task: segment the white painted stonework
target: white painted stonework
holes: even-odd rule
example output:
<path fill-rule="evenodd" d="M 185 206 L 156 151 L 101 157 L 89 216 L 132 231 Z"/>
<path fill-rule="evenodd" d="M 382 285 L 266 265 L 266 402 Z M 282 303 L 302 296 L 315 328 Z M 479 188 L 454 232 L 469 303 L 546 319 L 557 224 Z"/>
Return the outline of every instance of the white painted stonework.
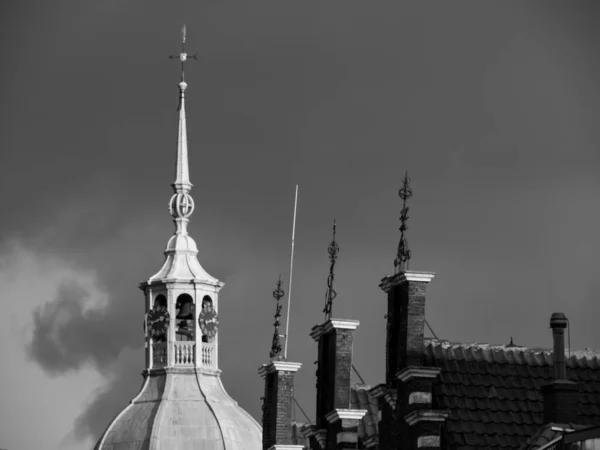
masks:
<path fill-rule="evenodd" d="M 329 423 L 333 423 L 339 420 L 346 419 L 351 419 L 358 420 L 362 419 L 367 412 L 367 410 L 351 409 L 336 409 L 328 413 L 325 417 Z"/>
<path fill-rule="evenodd" d="M 293 362 L 281 361 L 274 361 L 268 364 L 263 364 L 258 370 L 260 376 L 264 378 L 266 374 L 271 373 L 276 371 L 281 372 L 290 372 L 295 373 L 301 368 L 302 364 Z"/>
<path fill-rule="evenodd" d="M 432 396 L 431 392 L 412 392 L 409 396 L 409 404 L 430 404 L 432 401 Z"/>
<path fill-rule="evenodd" d="M 440 437 L 438 436 L 422 436 L 417 438 L 417 446 L 418 448 L 425 447 L 439 447 L 440 445 Z"/>
<path fill-rule="evenodd" d="M 441 371 L 441 368 L 437 367 L 407 367 L 401 371 L 397 374 L 397 378 L 403 382 L 407 381 L 413 378 L 428 378 L 432 379 L 437 377 Z"/>
<path fill-rule="evenodd" d="M 187 230 L 188 221 L 195 207 L 190 192 L 192 186 L 189 177 L 184 95 L 187 85 L 183 80 L 180 84 L 180 102 L 176 173 L 176 179 L 172 186 L 175 192 L 169 206 L 176 228 L 166 247 L 164 263 L 159 271 L 139 286 L 144 291 L 146 314 L 153 308 L 158 295 L 166 298 L 166 309 L 170 318 L 164 341 L 156 342 L 147 330 L 145 346 L 146 360 L 145 380 L 139 394 L 130 403 L 110 424 L 95 447 L 96 450 L 159 450 L 172 449 L 235 450 L 262 450 L 262 427 L 228 395 L 222 384 L 218 367 L 219 334 L 208 333 L 204 343 L 198 321 L 205 296 L 209 296 L 213 309 L 218 315 L 219 293 L 224 284 L 206 272 L 198 260 L 196 243 Z M 194 305 L 193 324 L 186 340 L 176 334 L 177 298 L 183 294 L 189 295 Z M 217 324 L 217 318 L 210 315 L 210 324 Z M 283 364 L 291 370 L 294 363 Z"/>

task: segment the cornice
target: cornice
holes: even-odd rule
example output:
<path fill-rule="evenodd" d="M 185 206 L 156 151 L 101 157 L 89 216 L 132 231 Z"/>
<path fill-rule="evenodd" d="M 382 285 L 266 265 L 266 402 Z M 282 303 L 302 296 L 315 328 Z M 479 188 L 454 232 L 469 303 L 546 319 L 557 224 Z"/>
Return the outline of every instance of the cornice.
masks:
<path fill-rule="evenodd" d="M 402 370 L 397 373 L 396 378 L 403 382 L 407 381 L 414 378 L 426 378 L 431 379 L 435 378 L 439 375 L 441 371 L 441 367 L 425 367 L 409 366 Z"/>
<path fill-rule="evenodd" d="M 351 409 L 335 409 L 329 413 L 325 417 L 329 423 L 333 423 L 343 419 L 349 419 L 358 420 L 362 419 L 367 412 L 367 410 Z"/>
<path fill-rule="evenodd" d="M 383 291 L 387 293 L 392 287 L 403 284 L 407 282 L 423 282 L 428 283 L 432 281 L 436 274 L 432 272 L 412 271 L 406 270 L 393 275 L 385 276 L 381 281 L 379 286 Z"/>
<path fill-rule="evenodd" d="M 293 362 L 281 361 L 273 361 L 267 364 L 263 364 L 258 370 L 259 375 L 264 378 L 268 373 L 279 372 L 290 372 L 295 373 L 301 368 L 302 364 Z"/>

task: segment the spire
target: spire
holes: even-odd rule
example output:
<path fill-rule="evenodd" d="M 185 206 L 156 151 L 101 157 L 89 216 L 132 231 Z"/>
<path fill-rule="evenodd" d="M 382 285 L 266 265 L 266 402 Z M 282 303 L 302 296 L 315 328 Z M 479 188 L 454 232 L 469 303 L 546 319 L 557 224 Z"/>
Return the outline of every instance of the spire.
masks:
<path fill-rule="evenodd" d="M 334 218 L 333 225 L 333 238 L 328 248 L 329 257 L 330 261 L 330 268 L 329 275 L 327 280 L 327 284 L 328 288 L 326 294 L 326 302 L 325 307 L 323 311 L 325 314 L 326 320 L 331 319 L 332 315 L 332 304 L 337 295 L 336 291 L 333 289 L 334 273 L 334 268 L 338 253 L 339 253 L 339 247 L 336 241 L 336 222 Z"/>
<path fill-rule="evenodd" d="M 188 154 L 186 121 L 185 108 L 185 92 L 188 86 L 185 80 L 184 71 L 185 63 L 188 58 L 196 59 L 196 55 L 190 56 L 185 52 L 186 30 L 185 24 L 182 28 L 182 52 L 177 56 L 170 56 L 171 60 L 176 58 L 181 61 L 181 80 L 179 84 L 179 119 L 177 149 L 176 174 L 175 182 L 172 185 L 175 192 L 170 202 L 170 213 L 175 219 L 178 233 L 187 234 L 186 227 L 189 218 L 193 212 L 194 208 L 194 203 L 193 199 L 189 193 L 192 187 L 189 177 Z"/>
<path fill-rule="evenodd" d="M 276 285 L 276 290 L 273 291 L 273 296 L 276 300 L 276 311 L 274 316 L 275 320 L 274 325 L 274 332 L 270 354 L 271 361 L 277 359 L 277 360 L 282 359 L 280 355 L 282 350 L 280 339 L 280 334 L 279 330 L 281 313 L 282 306 L 279 300 L 284 296 L 284 292 L 281 287 L 282 282 L 281 279 L 281 275 L 280 275 Z"/>
<path fill-rule="evenodd" d="M 410 181 L 406 171 L 402 187 L 399 191 L 399 196 L 403 201 L 403 205 L 400 217 L 401 225 L 400 227 L 401 235 L 396 257 L 394 261 L 394 265 L 397 273 L 398 272 L 409 269 L 409 261 L 411 258 L 411 252 L 409 249 L 405 234 L 407 227 L 406 223 L 409 217 L 408 214 L 409 208 L 406 204 L 407 200 L 412 197 L 413 192 L 409 185 Z"/>
<path fill-rule="evenodd" d="M 180 54 L 170 56 L 171 59 L 179 59 L 181 62 L 181 77 L 179 85 L 179 103 L 178 107 L 179 115 L 178 143 L 177 148 L 176 177 L 175 181 L 172 185 L 176 193 L 190 192 L 192 185 L 189 178 L 187 138 L 185 106 L 185 92 L 188 86 L 185 80 L 185 62 L 189 59 L 197 59 L 195 55 L 189 55 L 185 52 L 186 30 L 185 24 L 182 29 L 182 46 Z"/>
<path fill-rule="evenodd" d="M 173 218 L 176 226 L 175 233 L 170 239 L 165 250 L 166 259 L 160 271 L 148 279 L 148 283 L 152 283 L 158 280 L 172 279 L 185 280 L 203 280 L 215 285 L 223 286 L 221 282 L 207 273 L 201 266 L 196 256 L 198 252 L 194 239 L 190 236 L 187 230 L 188 223 L 195 207 L 194 201 L 190 193 L 192 186 L 189 177 L 188 153 L 185 106 L 185 93 L 188 85 L 185 81 L 184 69 L 186 61 L 190 59 L 196 59 L 196 55 L 190 56 L 185 51 L 186 31 L 185 24 L 182 28 L 182 52 L 176 56 L 168 56 L 172 59 L 179 59 L 181 63 L 181 79 L 179 83 L 179 119 L 177 149 L 176 176 L 173 185 L 174 193 L 169 202 L 169 211 Z"/>

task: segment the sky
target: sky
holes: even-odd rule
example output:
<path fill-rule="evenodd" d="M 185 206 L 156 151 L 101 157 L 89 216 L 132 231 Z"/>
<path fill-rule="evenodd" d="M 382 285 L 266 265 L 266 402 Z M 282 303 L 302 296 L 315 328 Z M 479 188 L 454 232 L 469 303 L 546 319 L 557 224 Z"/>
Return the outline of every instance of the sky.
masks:
<path fill-rule="evenodd" d="M 304 364 L 296 377 L 296 398 L 314 420 L 316 345 L 309 336 L 310 328 L 323 320 L 332 221 L 335 217 L 340 251 L 336 267 L 334 317 L 360 320 L 354 343 L 354 364 L 368 385 L 384 381 L 386 295 L 378 288 L 379 280 L 391 272 L 399 237 L 400 185 L 407 170 L 413 187 L 407 236 L 412 253 L 411 269 L 437 273 L 427 290 L 426 317 L 437 336 L 454 342 L 482 342 L 551 348 L 550 315 L 560 310 L 570 319 L 572 347 L 600 349 L 598 235 L 600 220 L 600 127 L 595 126 L 600 113 L 598 5 L 592 2 L 357 2 L 192 2 L 59 0 L 19 2 L 0 2 L 0 201 L 3 207 L 0 223 L 0 349 L 4 362 L 0 375 L 0 447 L 12 450 L 90 448 L 111 420 L 141 388 L 143 366 L 143 297 L 138 285 L 161 268 L 164 247 L 174 228 L 167 211 L 176 152 L 179 64 L 166 56 L 179 53 L 181 24 L 187 24 L 187 49 L 198 56 L 186 68 L 188 137 L 195 209 L 189 228 L 198 245 L 201 265 L 226 285 L 220 295 L 220 366 L 225 389 L 258 420 L 264 387 L 256 369 L 268 360 L 275 303 L 271 294 L 280 273 L 287 288 L 295 184 L 299 189 L 288 360 Z"/>

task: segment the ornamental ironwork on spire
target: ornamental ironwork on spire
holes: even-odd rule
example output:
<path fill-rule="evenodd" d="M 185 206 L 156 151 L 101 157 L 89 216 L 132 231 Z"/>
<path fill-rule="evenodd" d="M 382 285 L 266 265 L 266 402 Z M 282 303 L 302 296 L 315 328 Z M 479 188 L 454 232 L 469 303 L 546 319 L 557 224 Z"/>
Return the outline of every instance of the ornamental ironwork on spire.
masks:
<path fill-rule="evenodd" d="M 325 307 L 323 311 L 325 315 L 326 320 L 331 319 L 332 315 L 332 308 L 333 300 L 336 298 L 337 294 L 333 287 L 334 277 L 334 269 L 337 258 L 339 251 L 339 247 L 336 241 L 336 222 L 334 218 L 333 225 L 333 238 L 328 248 L 329 258 L 330 262 L 330 266 L 329 275 L 327 281 L 327 291 L 325 296 L 326 300 Z"/>
<path fill-rule="evenodd" d="M 394 261 L 394 264 L 396 271 L 409 270 L 409 262 L 411 258 L 411 252 L 409 249 L 406 237 L 407 224 L 409 208 L 407 205 L 407 200 L 411 198 L 413 194 L 412 190 L 409 185 L 410 180 L 406 171 L 402 187 L 399 191 L 399 195 L 403 202 L 400 218 L 401 224 L 400 228 L 401 234 L 396 257 Z"/>
<path fill-rule="evenodd" d="M 282 346 L 280 339 L 281 336 L 279 331 L 282 306 L 280 302 L 281 298 L 284 296 L 284 292 L 281 287 L 282 283 L 280 275 L 276 285 L 276 288 L 273 292 L 273 296 L 276 301 L 276 311 L 274 317 L 274 332 L 270 354 L 271 360 L 277 359 L 281 359 Z"/>

